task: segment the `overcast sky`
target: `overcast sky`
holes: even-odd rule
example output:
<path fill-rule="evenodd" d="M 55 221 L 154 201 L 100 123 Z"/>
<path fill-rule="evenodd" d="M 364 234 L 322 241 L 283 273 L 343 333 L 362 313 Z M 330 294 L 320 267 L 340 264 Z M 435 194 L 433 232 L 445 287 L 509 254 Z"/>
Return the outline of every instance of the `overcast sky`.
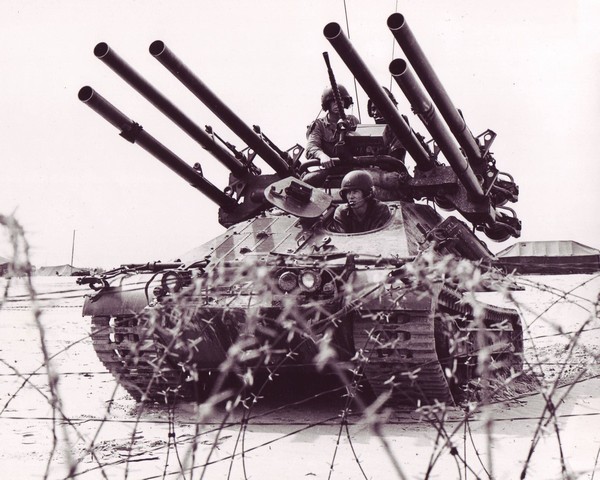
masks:
<path fill-rule="evenodd" d="M 119 138 L 118 131 L 77 99 L 77 91 L 88 84 L 187 162 L 201 162 L 207 178 L 221 188 L 226 187 L 227 171 L 93 55 L 94 45 L 104 41 L 200 125 L 211 124 L 219 134 L 240 147 L 244 146 L 220 121 L 147 52 L 151 42 L 160 39 L 249 125 L 256 124 L 282 148 L 305 142 L 305 127 L 319 112 L 319 97 L 328 80 L 321 52 L 328 50 L 338 81 L 354 89 L 351 76 L 321 31 L 328 22 L 337 21 L 345 28 L 344 2 L 339 0 L 178 1 L 4 1 L 0 21 L 0 57 L 3 63 L 0 79 L 0 214 L 14 213 L 26 230 L 36 266 L 70 262 L 72 234 L 76 230 L 74 265 L 111 267 L 124 263 L 171 259 L 222 232 L 213 204 L 139 147 Z M 595 0 L 465 1 L 429 0 L 369 2 L 346 0 L 351 41 L 382 85 L 389 85 L 388 66 L 393 54 L 402 56 L 386 26 L 386 18 L 397 9 L 403 13 L 453 101 L 475 135 L 492 128 L 498 135 L 492 149 L 500 169 L 513 175 L 522 193 L 514 207 L 523 223 L 522 240 L 575 240 L 600 249 L 600 154 L 600 9 Z M 411 117 L 411 126 L 427 134 L 404 100 L 399 107 Z M 364 95 L 359 90 L 362 120 L 369 123 Z M 503 244 L 487 243 L 494 252 L 517 241 L 512 239 Z M 4 237 L 0 255 L 9 253 Z"/>

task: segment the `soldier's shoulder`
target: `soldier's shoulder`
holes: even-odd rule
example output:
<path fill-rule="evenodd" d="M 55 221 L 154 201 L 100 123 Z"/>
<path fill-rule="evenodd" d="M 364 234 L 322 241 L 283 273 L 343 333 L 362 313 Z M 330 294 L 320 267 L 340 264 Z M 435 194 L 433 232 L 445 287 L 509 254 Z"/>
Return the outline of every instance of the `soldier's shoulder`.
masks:
<path fill-rule="evenodd" d="M 322 118 L 317 118 L 311 122 L 307 127 L 306 135 L 307 137 L 318 127 L 323 125 L 324 123 Z"/>
<path fill-rule="evenodd" d="M 334 218 L 338 219 L 348 215 L 349 210 L 349 206 L 346 204 L 340 204 L 336 209 L 334 214 Z"/>
<path fill-rule="evenodd" d="M 372 198 L 372 204 L 375 211 L 380 212 L 390 211 L 390 210 L 387 204 L 383 202 L 376 198 Z"/>

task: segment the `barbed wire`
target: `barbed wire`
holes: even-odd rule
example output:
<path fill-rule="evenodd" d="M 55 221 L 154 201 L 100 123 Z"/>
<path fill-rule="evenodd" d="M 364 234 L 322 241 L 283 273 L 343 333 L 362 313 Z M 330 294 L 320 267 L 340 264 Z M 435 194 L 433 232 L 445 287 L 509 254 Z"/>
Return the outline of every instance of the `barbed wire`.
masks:
<path fill-rule="evenodd" d="M 179 313 L 168 317 L 158 307 L 152 315 L 126 317 L 128 323 L 97 324 L 89 334 L 77 336 L 74 331 L 57 351 L 49 348 L 48 326 L 42 315 L 50 309 L 81 308 L 83 289 L 61 287 L 53 292 L 36 292 L 23 230 L 13 217 L 0 216 L 0 224 L 8 233 L 13 251 L 9 274 L 2 287 L 0 312 L 6 320 L 14 311 L 30 311 L 39 335 L 41 360 L 35 368 L 20 369 L 0 350 L 1 377 L 21 381 L 9 394 L 0 413 L 0 421 L 41 422 L 48 424 L 52 438 L 43 478 L 55 477 L 60 464 L 67 479 L 96 474 L 112 479 L 114 467 L 124 466 L 124 479 L 132 475 L 131 466 L 144 461 L 161 463 L 161 474 L 148 474 L 143 478 L 164 478 L 172 476 L 210 478 L 209 466 L 226 465 L 227 478 L 233 478 L 234 461 L 240 460 L 243 479 L 255 475 L 247 461 L 247 455 L 320 426 L 333 427 L 327 477 L 335 479 L 343 443 L 349 447 L 357 478 L 371 478 L 351 428 L 367 428 L 379 440 L 397 478 L 412 478 L 401 454 L 392 445 L 384 431 L 384 425 L 427 425 L 434 433 L 423 478 L 432 477 L 447 454 L 454 464 L 456 478 L 496 478 L 492 424 L 502 422 L 536 422 L 528 449 L 521 463 L 521 478 L 526 478 L 541 439 L 551 434 L 556 438 L 561 478 L 574 478 L 566 459 L 568 452 L 559 421 L 570 418 L 596 418 L 600 411 L 561 412 L 577 384 L 598 380 L 598 344 L 586 338 L 599 330 L 598 299 L 577 291 L 597 280 L 598 275 L 589 275 L 567 291 L 524 277 L 510 277 L 516 286 L 550 295 L 539 312 L 506 286 L 498 288 L 499 297 L 513 304 L 525 320 L 523 324 L 523 369 L 505 369 L 502 358 L 509 350 L 498 350 L 492 355 L 486 346 L 471 350 L 472 368 L 481 368 L 477 377 L 464 386 L 463 398 L 454 406 L 440 402 L 390 409 L 390 391 L 365 397 L 363 368 L 379 353 L 397 349 L 399 341 L 371 330 L 363 336 L 370 341 L 340 363 L 335 327 L 356 309 L 333 312 L 319 304 L 313 309 L 320 322 L 310 323 L 293 303 L 283 305 L 272 326 L 265 326 L 255 315 L 246 317 L 247 334 L 233 342 L 211 380 L 210 389 L 197 399 L 193 415 L 184 415 L 181 406 L 190 404 L 177 397 L 179 390 L 170 391 L 172 374 L 204 378 L 204 370 L 189 365 L 193 355 L 182 343 L 194 318 L 194 303 L 206 283 L 198 282 L 186 295 L 174 296 L 171 309 Z M 142 397 L 165 385 L 165 404 L 156 406 L 130 401 L 117 382 L 113 382 L 103 411 L 76 415 L 65 409 L 65 394 L 59 390 L 60 380 L 100 376 L 104 378 L 110 373 L 91 363 L 79 371 L 55 367 L 75 346 L 92 348 L 99 338 L 112 338 L 112 356 L 117 356 L 120 367 L 149 369 L 147 385 L 138 392 Z M 285 364 L 308 350 L 313 353 L 317 369 L 329 371 L 339 382 L 295 400 L 286 398 L 284 404 L 270 407 L 268 396 L 278 376 L 286 376 Z M 414 279 L 394 286 L 399 302 L 416 291 L 436 299 L 442 294 L 434 287 L 441 277 L 477 290 L 477 271 L 448 260 L 435 264 L 425 255 L 415 263 Z M 337 408 L 337 412 L 322 419 L 284 422 L 289 431 L 254 445 L 249 445 L 250 426 L 280 426 L 273 418 L 278 413 L 334 396 L 340 398 L 321 413 Z M 465 295 L 466 303 L 450 314 L 440 316 L 440 321 L 449 326 L 468 313 L 474 329 L 479 324 L 479 335 L 487 336 L 486 329 L 495 324 L 484 316 L 501 315 L 501 310 L 485 312 L 474 296 Z M 102 429 L 114 424 L 131 426 L 122 456 L 105 458 L 99 454 L 105 446 Z M 489 416 L 485 408 L 527 401 L 535 396 L 541 399 L 544 407 L 538 415 Z M 51 408 L 51 415 L 13 413 L 7 408 L 31 391 Z M 559 305 L 570 305 L 588 315 L 568 329 L 547 316 Z M 254 272 L 226 272 L 239 278 L 230 284 L 251 283 L 265 294 L 271 286 L 258 266 Z M 143 425 L 166 427 L 156 444 L 138 445 Z M 464 354 L 450 350 L 450 354 L 437 357 L 446 366 L 446 377 L 452 379 Z M 357 304 L 376 293 L 381 285 L 359 287 L 349 285 Z M 269 373 L 265 379 L 244 364 L 246 356 L 253 354 L 256 366 L 265 367 Z M 369 380 L 387 382 L 391 387 L 405 381 L 382 372 Z M 141 338 L 125 344 L 115 341 L 118 335 L 130 335 L 135 330 Z M 434 361 L 413 362 L 415 379 Z M 116 419 L 111 408 L 124 403 L 132 409 Z M 475 438 L 471 428 L 475 424 L 484 426 L 484 442 Z M 151 361 L 143 355 L 149 341 L 157 349 Z M 148 296 L 148 285 L 142 282 L 128 286 Z M 598 466 L 599 448 L 589 463 L 592 477 Z M 226 440 L 233 445 L 230 454 L 219 452 L 219 445 Z M 25 293 L 10 294 L 16 278 Z M 554 331 L 539 333 L 538 322 Z M 288 342 L 292 346 L 282 355 L 280 345 Z M 84 466 L 84 459 L 91 456 L 94 466 Z M 177 368 L 169 370 L 174 358 L 179 359 Z M 228 429 L 238 430 L 231 439 Z M 450 343 L 464 340 L 449 337 Z M 200 445 L 209 447 L 202 455 Z M 151 418 L 166 413 L 167 418 Z"/>

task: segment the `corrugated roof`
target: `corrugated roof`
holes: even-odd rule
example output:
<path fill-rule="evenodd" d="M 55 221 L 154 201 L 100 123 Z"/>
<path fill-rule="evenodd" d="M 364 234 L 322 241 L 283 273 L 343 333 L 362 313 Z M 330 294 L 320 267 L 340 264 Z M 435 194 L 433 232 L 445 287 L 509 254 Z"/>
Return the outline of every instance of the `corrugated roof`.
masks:
<path fill-rule="evenodd" d="M 501 251 L 496 254 L 497 258 L 526 256 L 553 257 L 586 256 L 600 254 L 600 250 L 587 246 L 575 241 L 569 240 L 551 240 L 547 241 L 519 242 Z"/>

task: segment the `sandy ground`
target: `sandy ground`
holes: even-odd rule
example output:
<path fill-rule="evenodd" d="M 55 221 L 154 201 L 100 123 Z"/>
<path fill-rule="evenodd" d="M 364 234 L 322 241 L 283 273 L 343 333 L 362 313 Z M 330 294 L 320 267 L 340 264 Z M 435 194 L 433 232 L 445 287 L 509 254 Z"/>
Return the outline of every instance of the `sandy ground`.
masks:
<path fill-rule="evenodd" d="M 538 378 L 547 385 L 539 392 L 488 406 L 465 420 L 464 411 L 450 408 L 439 429 L 416 412 L 407 410 L 393 414 L 378 436 L 358 415 L 351 415 L 347 424 L 340 419 L 344 399 L 320 398 L 304 402 L 285 394 L 262 400 L 243 423 L 239 411 L 229 416 L 222 410 L 213 411 L 200 425 L 195 405 L 179 404 L 171 415 L 165 409 L 140 407 L 122 390 L 98 360 L 91 345 L 88 320 L 81 317 L 82 292 L 72 278 L 36 278 L 35 284 L 39 294 L 40 322 L 53 371 L 58 372 L 58 399 L 52 400 L 42 353 L 40 331 L 22 281 L 11 284 L 9 296 L 0 309 L 0 478 L 68 478 L 70 465 L 76 465 L 73 478 L 104 478 L 309 479 L 424 479 L 428 471 L 431 479 L 519 478 L 529 456 L 525 479 L 594 478 L 600 446 L 600 382 L 597 361 L 600 343 L 600 322 L 597 311 L 600 277 L 591 275 L 519 277 L 523 290 L 512 293 L 526 323 L 526 360 L 531 363 Z M 509 305 L 498 293 L 482 294 L 489 303 Z M 548 416 L 544 395 L 552 397 L 557 421 Z M 580 327 L 584 327 L 573 352 L 566 347 Z M 182 476 L 180 464 L 192 465 L 196 468 Z M 554 389 L 558 377 L 566 385 Z"/>

